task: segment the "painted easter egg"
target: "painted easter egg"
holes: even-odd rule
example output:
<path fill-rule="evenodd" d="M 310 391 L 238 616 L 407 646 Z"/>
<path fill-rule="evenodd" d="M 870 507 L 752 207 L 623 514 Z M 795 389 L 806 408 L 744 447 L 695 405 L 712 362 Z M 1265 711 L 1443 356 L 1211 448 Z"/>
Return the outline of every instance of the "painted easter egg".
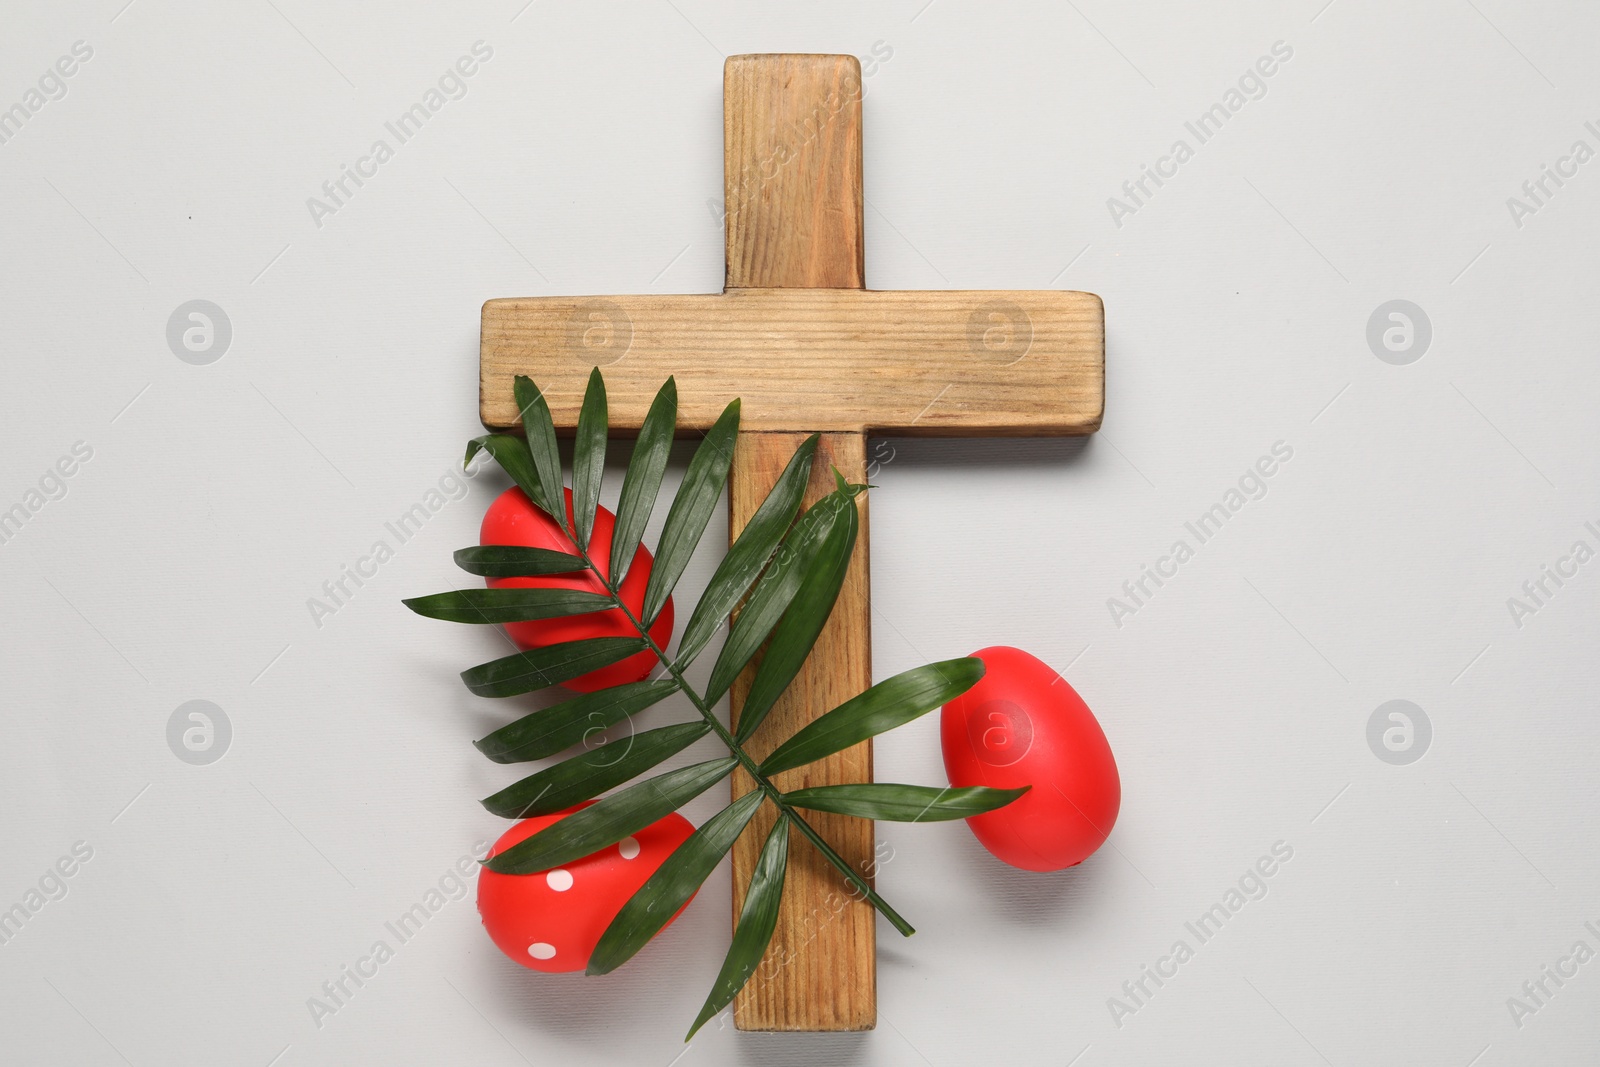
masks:
<path fill-rule="evenodd" d="M 1052 871 L 1076 865 L 1095 851 L 1108 836 L 1120 809 L 1121 791 L 1118 769 L 1101 726 L 1077 692 L 1055 670 L 1025 651 L 998 645 L 971 654 L 985 662 L 986 674 L 975 686 L 942 708 L 941 740 L 947 775 L 952 786 L 1031 787 L 1025 795 L 1004 807 L 965 820 L 981 844 L 1003 862 L 1025 870 Z"/>
<path fill-rule="evenodd" d="M 527 875 L 505 874 L 480 867 L 477 908 L 486 931 L 503 953 L 525 967 L 546 972 L 583 971 L 602 934 L 625 904 L 678 846 L 693 833 L 693 825 L 674 811 L 636 834 L 562 867 Z M 516 824 L 496 842 L 488 855 L 497 855 L 587 804 L 563 812 L 526 819 Z"/>
<path fill-rule="evenodd" d="M 530 501 L 520 488 L 513 486 L 493 501 L 482 520 L 480 544 L 527 546 L 572 553 L 572 545 L 552 518 Z M 504 626 L 515 645 L 525 650 L 568 641 L 600 637 L 635 637 L 638 633 L 619 608 L 605 611 L 551 619 L 509 623 Z M 641 680 L 648 676 L 657 661 L 648 649 L 618 662 L 561 683 L 573 691 L 588 692 Z M 489 588 L 567 588 L 602 594 L 607 592 L 596 574 L 586 571 L 569 574 L 485 579 Z M 618 591 L 635 619 L 642 613 L 645 592 L 653 561 L 650 552 L 640 545 Z M 609 578 L 611 544 L 616 516 L 603 506 L 597 508 L 589 552 L 595 563 Z M 674 623 L 674 606 L 670 596 L 650 630 L 651 637 L 664 649 L 670 641 Z M 573 512 L 571 489 L 565 491 L 568 518 Z"/>

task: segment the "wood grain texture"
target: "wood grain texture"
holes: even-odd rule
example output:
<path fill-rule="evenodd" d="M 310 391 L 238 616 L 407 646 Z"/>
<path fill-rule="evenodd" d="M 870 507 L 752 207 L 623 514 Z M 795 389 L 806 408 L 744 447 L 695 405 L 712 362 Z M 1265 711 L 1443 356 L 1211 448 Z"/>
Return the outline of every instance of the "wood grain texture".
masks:
<path fill-rule="evenodd" d="M 801 835 L 792 832 L 788 874 L 777 929 L 763 962 L 735 1001 L 735 1024 L 742 1030 L 866 1030 L 875 1026 L 875 912 Z M 835 607 L 800 675 L 772 709 L 747 747 L 759 759 L 817 716 L 871 686 L 870 616 L 866 495 L 857 498 L 862 521 L 854 553 Z M 729 487 L 731 532 L 736 536 L 768 493 L 805 433 L 740 433 Z M 865 438 L 859 434 L 828 433 L 819 442 L 805 501 L 808 505 L 832 491 L 835 465 L 851 482 L 866 482 Z M 774 776 L 781 790 L 872 780 L 872 757 L 870 740 L 819 762 Z M 805 817 L 844 859 L 871 881 L 874 840 L 873 822 L 841 815 L 807 812 Z M 736 918 L 775 812 L 767 803 L 733 847 L 734 914 Z M 736 724 L 754 669 L 744 671 L 731 692 L 732 715 Z M 735 799 L 754 786 L 741 770 L 732 780 Z"/>
<path fill-rule="evenodd" d="M 862 208 L 862 79 L 858 59 L 843 55 L 777 54 L 728 57 L 724 71 L 726 287 L 861 288 L 864 284 Z"/>
<path fill-rule="evenodd" d="M 493 431 L 518 425 L 512 376 L 527 373 L 546 391 L 557 426 L 573 427 L 590 369 L 598 364 L 605 373 L 614 429 L 635 432 L 657 390 L 669 374 L 678 380 L 680 430 L 707 430 L 730 399 L 742 397 L 742 426 L 754 430 L 825 430 L 935 436 L 1043 436 L 1088 434 L 1099 427 L 1104 406 L 1104 316 L 1100 298 L 1089 293 L 1053 291 L 889 291 L 779 288 L 737 290 L 714 295 L 492 299 L 483 308 L 480 391 L 482 421 Z"/>
<path fill-rule="evenodd" d="M 796 373 L 760 396 L 754 422 L 744 405 L 729 490 L 731 536 L 739 535 L 808 431 L 837 428 L 816 409 L 843 409 L 849 401 L 827 381 L 866 354 L 854 346 L 880 337 L 891 314 L 861 315 L 865 267 L 862 234 L 861 80 L 858 60 L 850 56 L 754 55 L 729 58 L 724 76 L 727 290 L 716 305 L 723 323 L 738 322 L 729 338 L 737 350 L 721 352 L 709 376 L 726 388 L 788 368 Z M 794 833 L 776 932 L 759 969 L 734 1002 L 735 1025 L 742 1030 L 866 1030 L 876 1025 L 875 912 L 854 899 L 841 875 L 800 835 Z M 867 523 L 863 497 L 857 543 L 837 603 L 806 662 L 750 742 L 758 759 L 817 716 L 871 685 Z M 825 435 L 818 446 L 805 499 L 807 505 L 832 491 L 834 466 L 853 482 L 865 482 L 865 424 Z M 777 777 L 779 788 L 871 781 L 870 743 Z M 867 873 L 873 852 L 872 822 L 823 814 L 812 823 L 843 859 Z M 732 849 L 735 920 L 774 813 L 767 808 Z M 730 692 L 730 714 L 736 722 L 754 672 L 746 670 Z M 629 360 L 654 350 L 655 331 L 636 332 Z M 832 336 L 841 350 L 837 362 L 817 358 L 818 341 Z M 753 785 L 742 773 L 732 783 L 735 798 Z M 679 395 L 698 377 L 686 365 Z"/>

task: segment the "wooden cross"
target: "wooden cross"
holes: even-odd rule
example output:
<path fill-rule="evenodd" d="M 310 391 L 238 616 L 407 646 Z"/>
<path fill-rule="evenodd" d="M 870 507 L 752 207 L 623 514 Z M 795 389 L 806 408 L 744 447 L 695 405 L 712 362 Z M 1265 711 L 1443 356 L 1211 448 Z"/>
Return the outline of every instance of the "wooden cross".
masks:
<path fill-rule="evenodd" d="M 1104 331 L 1101 299 L 1081 292 L 875 292 L 864 289 L 861 74 L 854 56 L 779 54 L 731 56 L 725 65 L 726 284 L 720 295 L 499 298 L 482 307 L 480 418 L 491 431 L 518 427 L 513 375 L 528 374 L 545 390 L 558 430 L 573 432 L 590 367 L 604 367 L 613 430 L 636 432 L 658 387 L 671 374 L 678 380 L 680 433 L 705 432 L 731 398 L 742 397 L 742 421 L 729 483 L 731 536 L 738 535 L 805 436 L 821 431 L 806 504 L 832 491 L 834 466 L 853 482 L 867 482 L 867 434 L 947 436 L 1044 436 L 1089 434 L 1099 427 L 1103 411 Z M 777 932 L 767 957 L 735 1002 L 735 1024 L 743 1030 L 865 1030 L 875 1026 L 875 916 L 813 848 L 793 847 Z M 864 505 L 860 537 L 836 607 L 804 668 L 749 744 L 757 759 L 816 716 L 871 686 L 867 525 Z M 777 777 L 781 789 L 872 780 L 871 742 Z M 805 814 L 839 853 L 870 877 L 874 867 L 873 823 L 843 815 Z M 773 816 L 755 819 L 733 849 L 735 917 Z M 749 670 L 729 695 L 735 722 L 748 687 Z M 732 786 L 736 797 L 753 786 L 741 772 Z"/>

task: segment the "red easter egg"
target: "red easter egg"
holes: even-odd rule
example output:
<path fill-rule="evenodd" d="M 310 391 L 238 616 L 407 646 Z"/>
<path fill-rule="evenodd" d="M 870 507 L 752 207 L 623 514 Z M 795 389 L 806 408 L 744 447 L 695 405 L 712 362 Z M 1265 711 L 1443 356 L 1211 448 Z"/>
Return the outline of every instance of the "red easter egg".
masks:
<path fill-rule="evenodd" d="M 513 486 L 500 495 L 487 510 L 481 526 L 480 544 L 527 546 L 572 553 L 574 547 L 553 519 L 530 501 L 520 488 Z M 638 633 L 621 610 L 613 608 L 606 611 L 566 617 L 504 624 L 514 644 L 525 650 L 568 641 L 600 637 L 635 637 Z M 569 689 L 584 693 L 645 679 L 657 663 L 653 653 L 646 650 L 620 661 L 561 683 Z M 605 594 L 605 587 L 591 571 L 562 575 L 485 579 L 489 588 L 565 588 Z M 653 562 L 650 552 L 640 545 L 618 592 L 636 619 L 642 613 L 645 590 Z M 595 563 L 609 578 L 611 543 L 616 516 L 603 506 L 597 508 L 589 552 Z M 670 596 L 649 632 L 662 649 L 670 642 L 674 623 L 674 606 Z M 565 490 L 567 515 L 572 518 L 572 493 Z"/>
<path fill-rule="evenodd" d="M 478 884 L 478 910 L 486 931 L 497 946 L 511 959 L 531 969 L 547 972 L 582 971 L 602 935 L 626 902 L 695 829 L 685 818 L 674 812 L 620 842 L 562 867 L 529 875 L 504 874 L 481 867 Z M 516 824 L 496 842 L 488 855 L 496 855 L 592 802 L 559 813 L 529 818 Z"/>
<path fill-rule="evenodd" d="M 1052 871 L 1076 865 L 1093 853 L 1107 838 L 1118 815 L 1121 796 L 1120 779 L 1112 752 L 1098 721 L 1076 691 L 1053 668 L 1018 648 L 997 645 L 971 654 L 985 662 L 986 674 L 974 687 L 942 708 L 941 741 L 948 778 L 952 786 L 1031 787 L 1028 793 L 1004 807 L 965 820 L 981 844 L 1003 862 L 1025 870 Z"/>

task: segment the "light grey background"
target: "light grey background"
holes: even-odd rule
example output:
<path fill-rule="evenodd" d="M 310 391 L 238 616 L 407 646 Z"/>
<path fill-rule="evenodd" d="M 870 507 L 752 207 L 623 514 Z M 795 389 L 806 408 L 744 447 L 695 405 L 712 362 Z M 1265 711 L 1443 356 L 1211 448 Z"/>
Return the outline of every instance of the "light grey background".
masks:
<path fill-rule="evenodd" d="M 1517 620 L 1507 602 L 1600 524 L 1594 302 L 1600 162 L 1588 162 L 1528 213 L 1507 204 L 1600 121 L 1594 8 L 1572 2 L 1012 3 L 475 2 L 455 5 L 109 0 L 11 6 L 0 42 L 0 108 L 19 101 L 77 40 L 94 53 L 0 150 L 0 331 L 5 353 L 0 509 L 12 507 L 80 440 L 93 455 L 1 550 L 7 742 L 0 751 L 0 909 L 18 903 L 78 841 L 93 855 L 0 951 L 6 1063 L 117 1064 L 950 1064 L 1589 1064 L 1600 1036 L 1600 962 L 1588 961 L 1534 1013 L 1507 1004 L 1598 927 L 1596 561 Z M 893 850 L 879 887 L 922 931 L 908 942 L 880 926 L 880 1027 L 862 1036 L 744 1036 L 716 1024 L 680 1045 L 727 944 L 727 871 L 637 963 L 607 980 L 533 974 L 502 958 L 483 935 L 470 898 L 447 906 L 335 1015 L 315 1024 L 306 1003 L 499 824 L 475 800 L 514 778 L 469 745 L 513 710 L 466 694 L 455 672 L 503 649 L 495 635 L 412 617 L 398 598 L 465 584 L 449 562 L 503 481 L 482 473 L 335 614 L 314 622 L 307 603 L 456 465 L 475 424 L 477 310 L 489 296 L 717 290 L 721 280 L 721 62 L 739 51 L 833 51 L 875 55 L 865 103 L 868 282 L 875 288 L 1083 288 L 1107 304 L 1109 397 L 1103 433 L 1085 442 L 886 442 L 871 502 L 876 675 L 998 643 L 1018 644 L 1064 670 L 1103 722 L 1123 772 L 1124 807 L 1109 846 L 1076 870 L 1045 876 L 1002 868 L 958 824 L 879 828 Z M 494 54 L 427 126 L 319 226 L 306 205 L 479 40 Z M 1294 456 L 1134 614 L 1115 621 L 1109 603 L 1280 440 Z M 1368 349 L 1368 316 L 1396 298 L 1425 309 L 1433 339 L 1420 361 L 1392 366 Z M 1433 725 L 1424 758 L 1397 766 L 1368 749 L 1368 717 L 1387 700 L 1413 701 Z M 219 360 L 196 366 L 168 348 L 168 316 L 196 298 L 224 309 L 233 337 Z M 189 700 L 213 701 L 232 727 L 223 759 L 188 763 L 168 748 L 168 719 Z M 878 743 L 882 780 L 944 781 L 932 716 Z M 1210 943 L 1186 929 L 1280 840 L 1294 855 Z M 1184 129 L 1281 40 L 1293 55 L 1207 144 Z M 1107 204 L 1182 137 L 1195 157 L 1120 221 Z M 1109 1004 L 1183 938 L 1195 955 L 1130 1015 Z M 698 590 L 722 548 L 713 535 L 683 585 Z"/>

